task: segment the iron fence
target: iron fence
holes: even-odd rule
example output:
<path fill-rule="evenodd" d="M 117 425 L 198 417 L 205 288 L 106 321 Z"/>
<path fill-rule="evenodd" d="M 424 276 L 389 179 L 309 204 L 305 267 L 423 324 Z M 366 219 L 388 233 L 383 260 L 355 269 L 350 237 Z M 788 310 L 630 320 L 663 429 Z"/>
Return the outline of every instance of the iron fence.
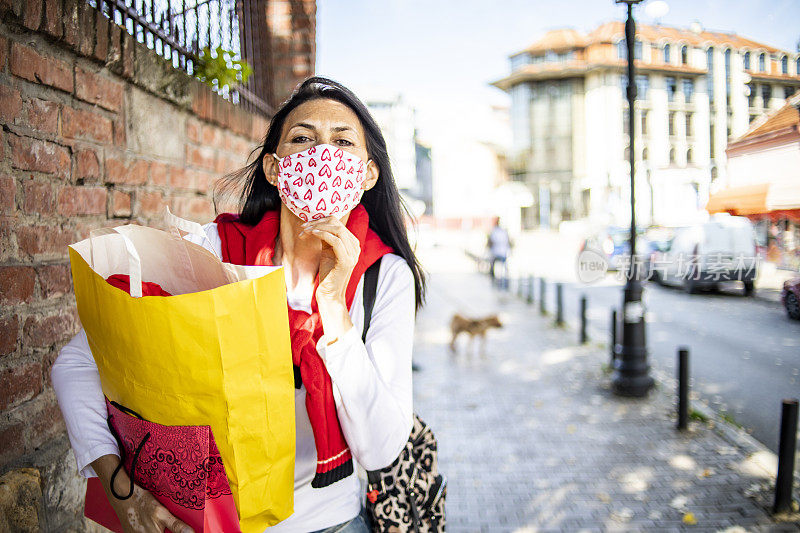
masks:
<path fill-rule="evenodd" d="M 99 10 L 112 21 L 122 27 L 138 41 L 171 62 L 173 66 L 194 75 L 197 69 L 197 61 L 205 47 L 215 50 L 220 47 L 233 53 L 234 59 L 242 59 L 242 43 L 249 43 L 258 38 L 258 32 L 252 30 L 250 13 L 244 13 L 243 0 L 88 0 L 89 4 Z M 241 84 L 233 87 L 214 87 L 215 91 L 228 100 L 249 110 L 269 116 L 272 111 L 268 103 Z"/>

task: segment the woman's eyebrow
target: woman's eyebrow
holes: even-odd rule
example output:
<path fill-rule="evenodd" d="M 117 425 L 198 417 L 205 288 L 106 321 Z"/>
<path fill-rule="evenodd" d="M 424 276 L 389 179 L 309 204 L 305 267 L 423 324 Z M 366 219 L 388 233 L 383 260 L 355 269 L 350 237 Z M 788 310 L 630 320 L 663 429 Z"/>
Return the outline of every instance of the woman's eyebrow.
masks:
<path fill-rule="evenodd" d="M 313 130 L 317 129 L 312 125 L 307 123 L 296 123 L 290 128 L 298 127 L 302 127 L 306 129 Z"/>
<path fill-rule="evenodd" d="M 348 131 L 354 131 L 352 130 L 354 129 L 349 126 L 343 125 L 345 126 L 338 126 L 331 128 L 331 131 L 335 132 Z"/>

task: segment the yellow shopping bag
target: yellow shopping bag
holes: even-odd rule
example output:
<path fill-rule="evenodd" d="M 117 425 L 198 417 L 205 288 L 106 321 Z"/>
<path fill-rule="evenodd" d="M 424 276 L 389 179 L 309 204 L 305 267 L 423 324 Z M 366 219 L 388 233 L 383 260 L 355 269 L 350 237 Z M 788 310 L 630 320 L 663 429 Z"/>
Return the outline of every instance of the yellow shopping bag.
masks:
<path fill-rule="evenodd" d="M 295 432 L 294 409 L 294 381 L 283 268 L 279 267 L 247 267 L 223 263 L 211 252 L 172 233 L 141 226 L 130 225 L 93 232 L 91 237 L 70 246 L 69 252 L 78 311 L 100 373 L 104 395 L 136 411 L 147 420 L 166 425 L 210 425 L 221 454 L 244 533 L 257 532 L 288 517 L 293 511 Z M 141 280 L 160 284 L 172 297 L 141 297 Z M 104 279 L 113 274 L 130 274 L 131 295 L 110 285 Z M 173 224 L 202 234 L 199 225 L 167 215 Z"/>

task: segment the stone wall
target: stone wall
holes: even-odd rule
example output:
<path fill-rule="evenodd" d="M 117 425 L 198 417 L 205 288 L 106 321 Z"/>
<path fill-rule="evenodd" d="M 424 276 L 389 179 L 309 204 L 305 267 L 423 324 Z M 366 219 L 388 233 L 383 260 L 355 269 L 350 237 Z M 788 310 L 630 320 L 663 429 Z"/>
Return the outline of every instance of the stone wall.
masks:
<path fill-rule="evenodd" d="M 68 262 L 67 245 L 87 237 L 91 229 L 130 223 L 158 225 L 165 204 L 177 215 L 205 223 L 214 217 L 208 189 L 222 174 L 241 167 L 266 132 L 267 118 L 248 113 L 226 101 L 140 43 L 85 2 L 77 0 L 0 0 L 0 279 L 0 475 L 22 472 L 35 468 L 41 481 L 40 529 L 47 531 L 80 530 L 84 480 L 79 477 L 48 375 L 60 348 L 79 330 Z"/>

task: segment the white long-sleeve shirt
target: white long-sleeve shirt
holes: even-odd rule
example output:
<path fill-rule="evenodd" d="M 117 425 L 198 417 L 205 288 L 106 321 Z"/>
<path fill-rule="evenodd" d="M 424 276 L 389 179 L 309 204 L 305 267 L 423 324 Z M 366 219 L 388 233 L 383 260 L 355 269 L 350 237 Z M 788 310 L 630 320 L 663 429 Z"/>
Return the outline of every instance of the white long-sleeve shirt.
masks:
<path fill-rule="evenodd" d="M 315 346 L 331 377 L 337 411 L 344 435 L 356 461 L 367 470 L 380 469 L 394 461 L 407 440 L 413 425 L 411 361 L 415 313 L 415 290 L 412 271 L 402 257 L 391 253 L 383 256 L 378 278 L 376 298 L 366 342 L 362 342 L 363 320 L 363 275 L 360 280 L 349 313 L 354 326 L 328 346 L 329 338 L 324 334 Z M 107 413 L 97 367 L 91 352 L 85 332 L 81 330 L 60 352 L 51 372 L 53 384 L 80 472 L 86 477 L 97 476 L 89 463 L 104 455 L 119 454 L 118 446 L 106 423 Z M 266 530 L 270 532 L 305 532 L 321 529 L 347 521 L 359 513 L 363 496 L 360 482 L 355 474 L 323 488 L 312 488 L 311 483 L 316 470 L 316 447 L 305 404 L 305 386 L 295 391 L 296 453 L 293 516 Z M 208 239 L 187 235 L 186 239 L 206 247 L 221 257 L 221 241 L 215 223 L 203 226 Z M 311 295 L 287 292 L 287 301 L 292 308 L 311 312 Z"/>

